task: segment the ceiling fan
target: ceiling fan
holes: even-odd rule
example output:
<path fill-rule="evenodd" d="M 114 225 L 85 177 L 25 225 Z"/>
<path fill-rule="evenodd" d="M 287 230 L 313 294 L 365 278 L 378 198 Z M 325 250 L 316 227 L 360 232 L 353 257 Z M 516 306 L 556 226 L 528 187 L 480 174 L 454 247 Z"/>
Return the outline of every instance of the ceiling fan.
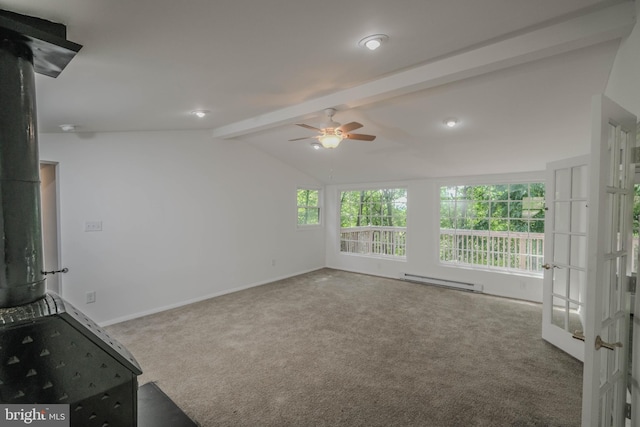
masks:
<path fill-rule="evenodd" d="M 363 125 L 356 122 L 352 122 L 342 125 L 332 120 L 336 110 L 332 108 L 328 108 L 324 110 L 329 120 L 323 125 L 323 128 L 318 128 L 305 124 L 296 124 L 299 126 L 319 132 L 321 135 L 292 139 L 288 141 L 295 141 L 314 138 L 317 139 L 324 148 L 336 148 L 342 140 L 347 139 L 365 141 L 371 141 L 375 140 L 376 136 L 372 135 L 348 133 L 354 130 L 363 127 Z"/>

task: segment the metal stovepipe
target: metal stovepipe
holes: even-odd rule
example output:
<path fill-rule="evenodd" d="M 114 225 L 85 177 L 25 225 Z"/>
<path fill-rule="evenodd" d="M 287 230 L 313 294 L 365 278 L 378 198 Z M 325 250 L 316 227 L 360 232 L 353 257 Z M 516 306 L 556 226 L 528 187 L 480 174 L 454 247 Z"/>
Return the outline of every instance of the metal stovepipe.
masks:
<path fill-rule="evenodd" d="M 17 34 L 0 30 L 0 231 L 2 239 L 0 246 L 0 307 L 11 307 L 31 303 L 45 296 L 45 279 L 42 273 L 43 266 L 39 166 L 39 160 L 36 121 L 35 82 L 32 50 L 26 42 Z"/>

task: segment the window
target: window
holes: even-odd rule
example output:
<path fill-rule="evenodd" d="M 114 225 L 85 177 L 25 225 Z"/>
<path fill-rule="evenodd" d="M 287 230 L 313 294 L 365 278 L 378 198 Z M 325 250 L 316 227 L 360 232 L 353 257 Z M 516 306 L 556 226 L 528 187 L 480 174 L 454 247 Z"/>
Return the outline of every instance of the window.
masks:
<path fill-rule="evenodd" d="M 406 257 L 407 190 L 402 188 L 395 189 L 384 189 L 345 191 L 341 192 L 341 201 L 340 205 L 341 217 L 341 252 L 372 256 Z"/>
<path fill-rule="evenodd" d="M 486 268 L 511 270 L 521 272 L 542 273 L 544 237 L 544 183 L 519 183 L 511 184 L 462 186 L 444 186 L 440 188 L 440 261 L 449 264 L 479 266 Z"/>
<path fill-rule="evenodd" d="M 297 189 L 297 222 L 298 226 L 319 225 L 320 223 L 320 190 L 314 189 Z"/>

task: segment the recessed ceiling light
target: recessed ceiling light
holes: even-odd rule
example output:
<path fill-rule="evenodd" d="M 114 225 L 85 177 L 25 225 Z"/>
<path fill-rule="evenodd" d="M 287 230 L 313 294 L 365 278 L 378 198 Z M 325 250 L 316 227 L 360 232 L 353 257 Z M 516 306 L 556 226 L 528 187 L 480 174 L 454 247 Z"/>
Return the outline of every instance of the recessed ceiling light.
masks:
<path fill-rule="evenodd" d="M 209 111 L 207 110 L 195 110 L 190 113 L 200 118 L 202 118 L 209 114 Z"/>
<path fill-rule="evenodd" d="M 318 142 L 312 142 L 310 145 L 316 150 L 320 150 L 322 148 L 322 144 Z"/>
<path fill-rule="evenodd" d="M 59 126 L 63 132 L 74 132 L 76 129 L 76 125 L 70 124 L 63 124 Z"/>
<path fill-rule="evenodd" d="M 380 45 L 385 42 L 390 38 L 386 35 L 382 34 L 374 34 L 376 35 L 371 35 L 364 38 L 360 40 L 358 44 L 359 46 L 368 48 L 370 50 L 376 50 Z"/>
<path fill-rule="evenodd" d="M 378 39 L 372 39 L 365 42 L 365 45 L 368 49 L 373 50 L 377 49 L 381 44 L 381 41 Z"/>
<path fill-rule="evenodd" d="M 444 124 L 448 127 L 452 128 L 458 125 L 459 123 L 458 119 L 454 118 L 449 118 L 444 121 Z"/>

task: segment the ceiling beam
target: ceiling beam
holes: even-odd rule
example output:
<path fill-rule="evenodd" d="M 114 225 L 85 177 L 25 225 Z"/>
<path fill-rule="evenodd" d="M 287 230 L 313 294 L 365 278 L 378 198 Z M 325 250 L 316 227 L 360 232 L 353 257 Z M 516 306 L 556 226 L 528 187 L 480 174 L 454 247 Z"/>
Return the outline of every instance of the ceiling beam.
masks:
<path fill-rule="evenodd" d="M 380 101 L 401 95 L 434 87 L 578 49 L 604 42 L 620 38 L 630 33 L 635 23 L 635 5 L 631 0 L 613 6 L 521 34 L 461 53 L 431 62 L 363 84 L 281 109 L 213 129 L 212 134 L 214 138 L 227 139 L 271 128 L 279 125 L 294 123 L 322 111 L 326 108 L 352 108 Z"/>

